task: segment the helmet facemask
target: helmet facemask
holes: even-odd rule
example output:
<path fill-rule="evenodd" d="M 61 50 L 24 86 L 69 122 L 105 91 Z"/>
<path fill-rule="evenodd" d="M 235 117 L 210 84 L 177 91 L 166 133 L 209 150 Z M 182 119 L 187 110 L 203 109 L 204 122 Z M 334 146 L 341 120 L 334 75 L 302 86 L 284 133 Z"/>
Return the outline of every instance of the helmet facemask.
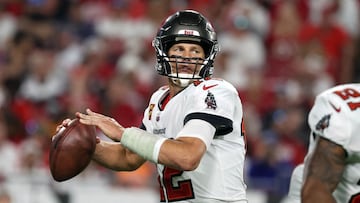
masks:
<path fill-rule="evenodd" d="M 179 56 L 171 56 L 167 58 L 169 59 L 168 63 L 170 64 L 170 71 L 167 75 L 172 81 L 175 85 L 182 87 L 186 87 L 187 86 L 195 80 L 198 80 L 202 78 L 199 74 L 201 70 L 204 66 L 204 59 L 200 58 L 186 58 Z"/>

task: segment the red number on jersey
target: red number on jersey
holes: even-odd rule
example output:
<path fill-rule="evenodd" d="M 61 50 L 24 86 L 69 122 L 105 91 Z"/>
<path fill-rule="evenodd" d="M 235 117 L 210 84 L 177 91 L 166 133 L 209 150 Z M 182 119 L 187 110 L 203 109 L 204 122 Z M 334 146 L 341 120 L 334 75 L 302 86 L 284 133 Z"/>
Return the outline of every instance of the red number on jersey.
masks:
<path fill-rule="evenodd" d="M 194 194 L 192 184 L 190 179 L 178 181 L 173 185 L 173 181 L 175 177 L 179 177 L 184 172 L 178 170 L 166 167 L 165 167 L 163 171 L 163 182 L 164 188 L 166 191 L 166 195 L 169 202 L 190 199 L 194 199 Z M 165 196 L 164 191 L 160 183 L 160 188 L 161 202 L 165 202 Z"/>
<path fill-rule="evenodd" d="M 359 92 L 355 90 L 350 88 L 347 88 L 340 91 L 335 91 L 334 93 L 340 97 L 344 100 L 348 100 L 350 98 L 355 98 L 360 97 L 360 93 Z M 360 102 L 347 102 L 348 105 L 351 110 L 353 111 L 360 107 Z"/>
<path fill-rule="evenodd" d="M 353 195 L 352 196 L 349 201 L 349 203 L 360 203 L 360 193 Z"/>

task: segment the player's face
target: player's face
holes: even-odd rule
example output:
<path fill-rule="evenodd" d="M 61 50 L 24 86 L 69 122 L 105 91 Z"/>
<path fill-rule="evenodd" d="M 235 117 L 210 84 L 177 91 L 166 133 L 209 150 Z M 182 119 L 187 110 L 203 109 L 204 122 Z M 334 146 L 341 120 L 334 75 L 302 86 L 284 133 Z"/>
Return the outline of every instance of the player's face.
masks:
<path fill-rule="evenodd" d="M 205 57 L 205 53 L 203 49 L 200 45 L 188 43 L 180 43 L 173 45 L 169 50 L 168 54 L 171 58 L 170 62 L 172 69 L 172 73 L 197 75 L 203 62 Z"/>

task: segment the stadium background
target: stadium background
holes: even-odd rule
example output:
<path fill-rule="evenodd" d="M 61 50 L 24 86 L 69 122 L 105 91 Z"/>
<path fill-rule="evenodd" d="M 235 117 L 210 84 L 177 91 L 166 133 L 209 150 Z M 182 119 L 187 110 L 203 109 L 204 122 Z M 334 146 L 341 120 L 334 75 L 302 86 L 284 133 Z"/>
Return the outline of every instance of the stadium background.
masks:
<path fill-rule="evenodd" d="M 306 116 L 316 94 L 335 84 L 359 81 L 359 0 L 0 0 L 0 203 L 29 203 L 156 202 L 158 187 L 153 164 L 144 165 L 139 171 L 129 173 L 109 171 L 93 163 L 78 177 L 63 183 L 55 183 L 49 174 L 48 163 L 48 152 L 50 140 L 58 123 L 64 118 L 74 116 L 74 111 L 83 111 L 86 106 L 113 117 L 126 127 L 139 124 L 150 94 L 164 83 L 165 79 L 157 75 L 154 69 L 155 56 L 151 41 L 164 18 L 176 10 L 188 8 L 200 11 L 210 20 L 217 31 L 221 50 L 215 65 L 215 77 L 222 77 L 235 85 L 243 102 L 248 148 L 247 159 L 245 164 L 250 203 L 279 203 L 287 193 L 291 172 L 295 165 L 301 163 L 306 152 L 308 129 L 306 123 Z"/>

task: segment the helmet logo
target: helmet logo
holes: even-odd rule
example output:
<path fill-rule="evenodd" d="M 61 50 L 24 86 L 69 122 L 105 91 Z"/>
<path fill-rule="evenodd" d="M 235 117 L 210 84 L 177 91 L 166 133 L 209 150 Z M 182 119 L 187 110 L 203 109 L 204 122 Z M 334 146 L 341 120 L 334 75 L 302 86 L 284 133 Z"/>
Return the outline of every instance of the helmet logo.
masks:
<path fill-rule="evenodd" d="M 200 36 L 200 33 L 198 31 L 194 30 L 180 30 L 179 29 L 178 34 L 186 35 L 199 36 Z"/>

